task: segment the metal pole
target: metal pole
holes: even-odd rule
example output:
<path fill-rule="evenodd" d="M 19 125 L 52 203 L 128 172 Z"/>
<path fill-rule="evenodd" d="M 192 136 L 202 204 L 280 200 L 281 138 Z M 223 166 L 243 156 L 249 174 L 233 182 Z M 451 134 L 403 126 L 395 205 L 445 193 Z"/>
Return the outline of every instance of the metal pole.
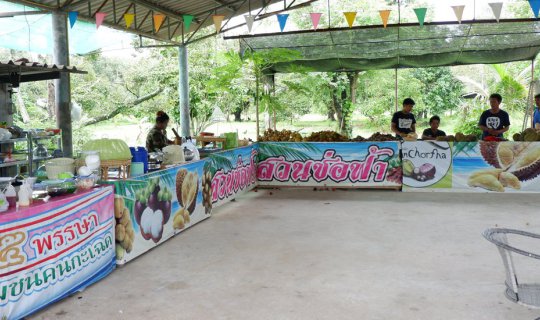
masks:
<path fill-rule="evenodd" d="M 396 67 L 395 72 L 395 112 L 399 111 L 398 110 L 398 71 Z"/>
<path fill-rule="evenodd" d="M 63 152 L 66 157 L 70 157 L 73 155 L 72 134 L 71 105 L 71 98 L 70 75 L 66 72 L 60 72 L 60 79 L 54 80 L 55 92 L 55 105 L 57 125 L 62 131 L 62 146 Z M 55 11 L 52 14 L 53 40 L 53 63 L 57 65 L 69 65 L 69 52 L 67 18 L 66 13 Z"/>
<path fill-rule="evenodd" d="M 179 87 L 180 117 L 181 133 L 183 137 L 190 136 L 190 116 L 189 93 L 188 68 L 188 53 L 186 45 L 179 45 L 179 82 L 178 89 Z"/>

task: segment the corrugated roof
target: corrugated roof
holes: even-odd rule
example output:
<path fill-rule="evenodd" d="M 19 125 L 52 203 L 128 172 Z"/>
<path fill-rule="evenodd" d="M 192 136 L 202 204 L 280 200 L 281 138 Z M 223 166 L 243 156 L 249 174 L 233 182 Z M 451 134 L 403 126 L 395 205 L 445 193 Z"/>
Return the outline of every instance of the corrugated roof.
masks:
<path fill-rule="evenodd" d="M 70 66 L 51 64 L 47 64 L 36 62 L 31 62 L 25 59 L 4 61 L 0 61 L 0 83 L 12 83 L 15 77 L 17 82 L 23 82 L 53 79 L 59 78 L 60 73 L 64 72 L 82 74 L 86 74 L 86 72 L 78 69 L 74 66 Z"/>
<path fill-rule="evenodd" d="M 103 25 L 116 29 L 138 34 L 146 37 L 171 43 L 180 44 L 182 40 L 183 21 L 182 16 L 186 14 L 195 16 L 189 30 L 184 30 L 184 40 L 189 39 L 188 33 L 209 25 L 213 24 L 212 15 L 217 14 L 225 15 L 224 25 L 229 18 L 244 14 L 250 10 L 258 10 L 283 0 L 165 0 L 161 1 L 153 0 L 8 0 L 12 2 L 27 5 L 46 10 L 77 11 L 80 19 L 94 22 L 96 12 L 107 13 Z M 159 32 L 155 33 L 153 18 L 154 13 L 165 15 L 165 19 Z M 126 29 L 124 18 L 125 13 L 135 14 L 135 20 L 130 29 Z"/>

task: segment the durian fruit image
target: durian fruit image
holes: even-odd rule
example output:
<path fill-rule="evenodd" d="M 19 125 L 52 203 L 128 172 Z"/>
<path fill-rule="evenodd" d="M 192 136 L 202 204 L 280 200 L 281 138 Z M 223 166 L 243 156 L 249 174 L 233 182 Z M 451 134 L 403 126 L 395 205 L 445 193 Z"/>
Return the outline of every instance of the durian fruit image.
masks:
<path fill-rule="evenodd" d="M 483 188 L 487 190 L 499 192 L 504 192 L 506 187 L 512 188 L 517 190 L 521 189 L 521 183 L 519 179 L 512 173 L 506 172 L 501 169 L 487 169 L 478 171 L 469 176 L 468 183 L 469 187 L 478 187 Z"/>
<path fill-rule="evenodd" d="M 212 209 L 212 175 L 210 171 L 206 170 L 204 173 L 202 180 L 203 196 L 203 205 L 205 208 L 205 212 L 206 214 L 210 214 Z"/>
<path fill-rule="evenodd" d="M 480 151 L 485 161 L 494 167 L 514 175 L 522 182 L 534 179 L 540 175 L 540 145 L 523 142 L 510 142 L 508 141 L 499 143 L 495 142 L 480 142 Z"/>

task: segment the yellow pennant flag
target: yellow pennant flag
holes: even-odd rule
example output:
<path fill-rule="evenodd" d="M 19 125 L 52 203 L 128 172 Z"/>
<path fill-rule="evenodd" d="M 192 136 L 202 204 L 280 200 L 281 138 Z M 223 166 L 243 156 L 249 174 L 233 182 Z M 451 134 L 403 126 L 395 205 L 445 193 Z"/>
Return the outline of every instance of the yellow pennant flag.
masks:
<path fill-rule="evenodd" d="M 127 30 L 128 29 L 131 27 L 132 23 L 133 25 L 135 15 L 133 14 L 124 14 L 124 18 Z"/>
<path fill-rule="evenodd" d="M 214 24 L 216 29 L 216 33 L 220 33 L 221 28 L 223 20 L 225 19 L 225 15 L 219 15 L 217 14 L 212 16 Z"/>
<path fill-rule="evenodd" d="M 391 12 L 391 10 L 381 10 L 379 11 L 384 27 L 385 28 L 386 28 L 388 23 Z"/>
<path fill-rule="evenodd" d="M 157 14 L 153 15 L 153 16 L 155 32 L 158 33 L 164 21 L 165 17 L 164 15 L 160 14 Z"/>
<path fill-rule="evenodd" d="M 354 24 L 357 14 L 357 12 L 344 12 L 345 17 L 350 28 L 352 28 Z"/>

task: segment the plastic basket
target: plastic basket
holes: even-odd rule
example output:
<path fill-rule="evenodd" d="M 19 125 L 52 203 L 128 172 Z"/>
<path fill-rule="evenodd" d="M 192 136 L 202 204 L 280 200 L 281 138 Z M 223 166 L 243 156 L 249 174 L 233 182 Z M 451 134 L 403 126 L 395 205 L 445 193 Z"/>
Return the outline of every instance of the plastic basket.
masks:
<path fill-rule="evenodd" d="M 45 164 L 45 167 L 48 179 L 57 179 L 59 174 L 66 172 L 74 173 L 75 167 L 75 160 L 70 158 L 57 158 L 49 161 Z"/>

